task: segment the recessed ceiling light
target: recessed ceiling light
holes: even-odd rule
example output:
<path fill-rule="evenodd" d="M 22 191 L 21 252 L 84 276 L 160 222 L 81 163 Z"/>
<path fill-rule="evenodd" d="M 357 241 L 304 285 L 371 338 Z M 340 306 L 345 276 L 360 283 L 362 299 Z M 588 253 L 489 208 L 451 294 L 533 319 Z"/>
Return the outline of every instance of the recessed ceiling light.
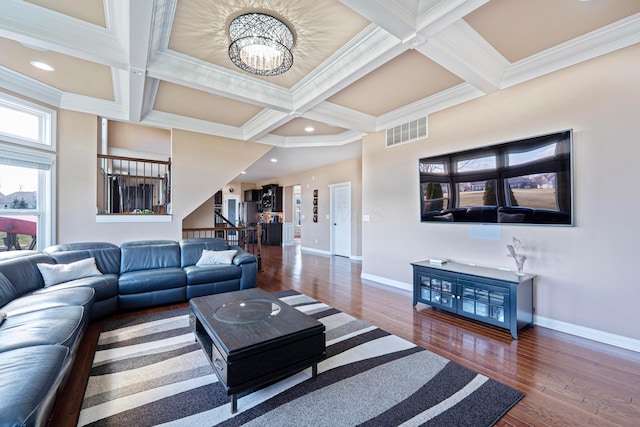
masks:
<path fill-rule="evenodd" d="M 246 171 L 241 171 L 241 174 L 246 174 Z"/>
<path fill-rule="evenodd" d="M 304 128 L 305 132 L 311 133 L 309 132 L 314 132 L 314 130 L 315 130 L 313 126 L 309 125 Z"/>
<path fill-rule="evenodd" d="M 55 71 L 55 68 L 50 65 L 43 62 L 37 61 L 31 61 L 30 64 L 35 67 L 42 70 L 47 71 Z"/>
<path fill-rule="evenodd" d="M 271 158 L 270 161 L 274 163 L 278 161 L 276 158 Z"/>

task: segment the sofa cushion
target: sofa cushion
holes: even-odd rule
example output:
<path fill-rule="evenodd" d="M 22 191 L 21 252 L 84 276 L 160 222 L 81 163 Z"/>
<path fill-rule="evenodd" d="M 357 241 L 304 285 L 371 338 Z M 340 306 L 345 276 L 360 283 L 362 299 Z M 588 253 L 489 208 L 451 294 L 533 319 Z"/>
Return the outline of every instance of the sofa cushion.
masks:
<path fill-rule="evenodd" d="M 224 239 L 216 238 L 195 238 L 191 239 L 184 239 L 179 242 L 181 262 L 181 267 L 191 266 L 196 264 L 202 255 L 203 250 L 209 250 L 220 251 L 230 249 Z"/>
<path fill-rule="evenodd" d="M 186 286 L 186 277 L 183 269 L 177 267 L 173 268 L 152 269 L 140 271 L 133 271 L 121 274 L 118 280 L 119 295 L 128 294 L 135 294 L 182 287 Z"/>
<path fill-rule="evenodd" d="M 178 242 L 162 240 L 152 240 L 150 241 L 139 241 L 125 242 L 120 246 L 121 254 L 121 263 L 120 272 L 121 274 L 134 271 L 168 268 L 180 268 L 180 248 Z"/>
<path fill-rule="evenodd" d="M 35 312 L 55 307 L 74 306 L 81 306 L 87 311 L 91 309 L 94 298 L 94 292 L 91 288 L 69 289 L 55 289 L 55 286 L 52 291 L 48 292 L 43 292 L 37 291 L 33 293 L 25 295 L 9 303 L 1 308 L 10 316 L 14 316 L 27 313 Z"/>
<path fill-rule="evenodd" d="M 17 297 L 17 293 L 12 283 L 3 275 L 5 274 L 0 273 L 0 307 L 5 305 Z"/>
<path fill-rule="evenodd" d="M 78 279 L 37 290 L 33 293 L 43 293 L 54 292 L 63 289 L 71 289 L 81 287 L 85 287 L 94 289 L 95 293 L 94 301 L 101 301 L 118 295 L 118 275 L 112 274 L 104 274 L 99 276 L 95 276 Z"/>
<path fill-rule="evenodd" d="M 234 279 L 239 279 L 242 275 L 242 269 L 236 265 L 214 264 L 215 265 L 193 266 L 185 267 L 184 270 L 186 274 L 188 285 L 211 283 Z"/>
<path fill-rule="evenodd" d="M 66 264 L 52 264 L 38 263 L 37 266 L 43 278 L 45 288 L 53 285 L 87 277 L 103 275 L 98 269 L 95 262 L 95 258 L 88 258 Z"/>
<path fill-rule="evenodd" d="M 51 246 L 46 248 L 42 251 L 51 256 L 59 264 L 64 264 L 88 258 L 95 258 L 96 264 L 99 270 L 105 274 L 119 274 L 120 270 L 120 247 L 114 244 L 105 242 L 78 242 Z"/>
<path fill-rule="evenodd" d="M 232 264 L 233 259 L 237 252 L 236 250 L 206 250 L 206 249 L 202 251 L 202 255 L 196 264 L 196 266 L 212 265 L 219 264 Z"/>
<path fill-rule="evenodd" d="M 70 348 L 74 347 L 83 333 L 87 320 L 83 307 L 79 306 L 60 306 L 7 317 L 0 328 L 0 352 L 31 346 L 60 344 Z"/>
<path fill-rule="evenodd" d="M 58 390 L 64 377 L 64 367 L 69 356 L 69 348 L 62 346 L 54 345 L 21 348 L 0 353 L 0 426 L 35 426 L 46 425 L 50 413 Z"/>
<path fill-rule="evenodd" d="M 47 263 L 52 264 L 56 262 L 52 258 L 45 254 L 39 253 L 35 253 L 11 259 L 4 259 L 0 260 L 0 271 L 11 283 L 15 291 L 15 298 L 41 288 L 45 285 L 37 265 L 39 263 Z"/>

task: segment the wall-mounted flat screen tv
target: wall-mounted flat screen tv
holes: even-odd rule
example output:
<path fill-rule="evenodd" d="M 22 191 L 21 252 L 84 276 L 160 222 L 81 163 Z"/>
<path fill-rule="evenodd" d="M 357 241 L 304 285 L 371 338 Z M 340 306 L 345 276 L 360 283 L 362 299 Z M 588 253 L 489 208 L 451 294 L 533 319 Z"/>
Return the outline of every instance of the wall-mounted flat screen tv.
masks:
<path fill-rule="evenodd" d="M 559 132 L 469 150 L 419 159 L 421 222 L 537 224 L 573 226 L 572 143 L 572 129 Z"/>

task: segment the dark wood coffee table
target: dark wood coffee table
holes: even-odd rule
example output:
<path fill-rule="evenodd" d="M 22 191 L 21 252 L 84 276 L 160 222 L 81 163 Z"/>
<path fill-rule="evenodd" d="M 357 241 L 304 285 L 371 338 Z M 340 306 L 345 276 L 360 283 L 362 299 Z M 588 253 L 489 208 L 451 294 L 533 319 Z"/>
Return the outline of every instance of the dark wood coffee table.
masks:
<path fill-rule="evenodd" d="M 219 380 L 231 397 L 231 413 L 237 412 L 237 393 L 251 390 L 293 374 L 312 365 L 312 377 L 317 377 L 317 363 L 325 358 L 325 328 L 323 324 L 274 297 L 261 289 L 256 288 L 193 298 L 190 301 L 191 312 L 190 321 L 197 339 L 212 365 Z"/>

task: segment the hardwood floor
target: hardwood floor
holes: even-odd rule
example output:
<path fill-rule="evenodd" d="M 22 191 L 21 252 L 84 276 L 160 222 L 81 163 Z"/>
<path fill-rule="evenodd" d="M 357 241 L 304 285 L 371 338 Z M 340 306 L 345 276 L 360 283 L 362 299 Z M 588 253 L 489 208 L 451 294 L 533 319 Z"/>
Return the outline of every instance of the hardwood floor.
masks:
<path fill-rule="evenodd" d="M 297 246 L 283 248 L 263 247 L 263 271 L 258 274 L 258 287 L 268 291 L 294 289 L 377 326 L 482 374 L 524 392 L 526 396 L 498 422 L 499 426 L 640 426 L 640 354 L 540 327 L 521 330 L 518 340 L 512 340 L 509 331 L 477 323 L 419 304 L 414 309 L 410 292 L 360 279 L 361 264 L 342 257 L 332 257 L 301 252 Z M 55 408 L 49 426 L 75 426 L 101 323 L 91 324 L 84 338 L 68 383 Z M 140 312 L 119 314 L 113 318 L 169 309 L 162 306 Z M 179 304 L 168 308 L 187 305 Z"/>

